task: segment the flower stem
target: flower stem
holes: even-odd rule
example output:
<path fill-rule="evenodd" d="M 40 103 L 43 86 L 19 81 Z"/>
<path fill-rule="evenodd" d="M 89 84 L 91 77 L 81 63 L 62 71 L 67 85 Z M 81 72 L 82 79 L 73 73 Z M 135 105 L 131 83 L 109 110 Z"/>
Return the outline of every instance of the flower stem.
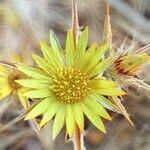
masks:
<path fill-rule="evenodd" d="M 79 128 L 77 124 L 76 127 L 74 137 L 73 143 L 74 145 L 74 150 L 84 150 L 85 149 L 84 146 L 83 134 L 81 133 Z"/>

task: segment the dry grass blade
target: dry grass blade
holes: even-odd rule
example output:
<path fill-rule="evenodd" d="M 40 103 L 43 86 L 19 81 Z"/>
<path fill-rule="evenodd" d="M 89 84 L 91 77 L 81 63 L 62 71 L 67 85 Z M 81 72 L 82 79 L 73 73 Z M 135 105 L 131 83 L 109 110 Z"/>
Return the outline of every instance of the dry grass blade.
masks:
<path fill-rule="evenodd" d="M 143 53 L 148 51 L 149 49 L 150 51 L 150 44 L 149 44 L 145 46 L 134 52 L 137 53 Z"/>
<path fill-rule="evenodd" d="M 37 123 L 36 119 L 31 119 L 33 120 L 29 121 L 30 124 L 33 129 L 37 134 L 40 130 L 39 124 Z"/>
<path fill-rule="evenodd" d="M 1 104 L 0 105 L 0 115 L 1 117 L 1 113 L 2 115 L 5 110 L 6 110 L 13 100 L 11 96 L 9 97 Z"/>
<path fill-rule="evenodd" d="M 80 131 L 78 126 L 76 124 L 75 134 L 74 135 L 74 139 L 72 139 L 74 144 L 74 150 L 84 150 L 85 149 L 83 141 L 83 135 Z M 74 141 L 75 139 L 75 143 Z"/>
<path fill-rule="evenodd" d="M 129 122 L 133 127 L 134 125 L 129 116 L 129 115 L 124 107 L 121 103 L 121 100 L 117 97 L 112 97 L 113 102 L 117 105 L 124 116 Z"/>
<path fill-rule="evenodd" d="M 15 64 L 5 61 L 0 61 L 0 65 L 2 65 L 6 67 L 11 68 L 17 70 L 17 66 L 16 68 Z"/>
<path fill-rule="evenodd" d="M 39 124 L 37 123 L 36 119 L 31 119 L 33 120 L 29 121 L 30 124 L 33 129 L 37 134 L 40 130 Z M 29 109 L 30 107 L 30 105 L 32 109 L 34 106 L 32 107 L 29 102 L 28 105 Z M 35 105 L 36 105 L 36 104 L 35 103 Z"/>
<path fill-rule="evenodd" d="M 32 106 L 27 109 L 21 114 L 17 117 L 15 118 L 11 121 L 10 122 L 3 126 L 2 125 L 0 129 L 0 133 L 1 133 L 5 131 L 11 127 L 18 122 L 25 118 L 26 114 L 37 104 L 33 104 Z"/>
<path fill-rule="evenodd" d="M 135 78 L 131 78 L 133 79 L 128 79 L 126 82 L 130 85 L 134 85 L 135 86 L 141 90 L 142 87 L 145 91 L 146 90 L 150 91 L 150 85 L 147 84 L 142 80 Z"/>
<path fill-rule="evenodd" d="M 25 113 L 24 113 L 20 115 L 11 121 L 7 124 L 3 126 L 1 126 L 0 133 L 1 133 L 12 127 L 13 125 L 20 121 L 25 117 Z"/>

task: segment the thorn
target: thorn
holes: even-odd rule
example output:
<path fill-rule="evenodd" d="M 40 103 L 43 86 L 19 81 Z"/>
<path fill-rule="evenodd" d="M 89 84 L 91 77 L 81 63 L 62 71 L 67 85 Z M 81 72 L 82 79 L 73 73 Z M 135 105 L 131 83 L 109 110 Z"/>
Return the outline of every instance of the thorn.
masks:
<path fill-rule="evenodd" d="M 72 24 L 71 29 L 73 34 L 74 42 L 75 46 L 78 40 L 78 36 L 79 26 L 78 17 L 77 4 L 77 0 L 72 0 Z"/>
<path fill-rule="evenodd" d="M 107 42 L 108 43 L 110 48 L 112 47 L 112 33 L 110 19 L 110 8 L 109 3 L 110 3 L 108 0 L 106 8 L 106 12 L 104 24 L 104 29 L 103 36 L 104 42 Z"/>

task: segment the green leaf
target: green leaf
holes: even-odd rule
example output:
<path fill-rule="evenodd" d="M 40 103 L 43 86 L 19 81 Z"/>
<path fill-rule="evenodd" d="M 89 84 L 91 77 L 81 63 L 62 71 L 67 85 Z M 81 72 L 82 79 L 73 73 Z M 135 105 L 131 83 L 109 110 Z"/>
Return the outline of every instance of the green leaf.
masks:
<path fill-rule="evenodd" d="M 66 62 L 68 66 L 72 66 L 74 61 L 74 43 L 73 36 L 71 31 L 69 31 L 67 35 L 66 48 Z"/>
<path fill-rule="evenodd" d="M 83 104 L 82 103 L 82 108 L 84 113 L 91 122 L 100 130 L 105 133 L 106 133 L 105 127 L 103 123 L 98 114 L 93 111 L 88 107 Z"/>
<path fill-rule="evenodd" d="M 53 127 L 53 131 L 52 135 L 53 139 L 54 140 L 59 133 L 63 126 L 65 121 L 65 110 L 66 112 L 65 107 L 66 106 L 62 105 L 56 114 L 54 121 Z"/>
<path fill-rule="evenodd" d="M 51 98 L 47 98 L 45 99 L 40 102 L 35 106 L 31 109 L 31 110 L 27 115 L 25 119 L 26 120 L 32 119 L 42 114 L 50 107 L 51 103 Z"/>

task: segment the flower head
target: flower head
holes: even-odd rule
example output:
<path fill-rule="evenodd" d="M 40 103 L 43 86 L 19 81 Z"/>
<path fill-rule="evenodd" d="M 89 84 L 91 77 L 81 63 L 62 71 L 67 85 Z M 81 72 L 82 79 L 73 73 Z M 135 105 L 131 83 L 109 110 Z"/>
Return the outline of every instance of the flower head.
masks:
<path fill-rule="evenodd" d="M 9 94 L 13 94 L 16 95 L 16 93 L 19 97 L 19 99 L 22 104 L 25 108 L 27 107 L 26 100 L 27 99 L 23 96 L 23 92 L 27 91 L 25 90 L 27 89 L 23 87 L 19 84 L 14 81 L 20 79 L 25 78 L 25 74 L 24 74 L 21 72 L 17 70 L 13 69 L 8 69 L 8 68 L 1 65 L 0 66 L 0 100 L 2 100 L 9 96 L 11 95 Z"/>
<path fill-rule="evenodd" d="M 146 62 L 150 61 L 150 56 L 146 53 L 128 53 L 120 55 L 118 59 L 116 60 L 114 64 L 114 68 L 117 74 L 121 75 L 130 76 L 135 76 L 140 69 Z"/>
<path fill-rule="evenodd" d="M 141 71 L 141 67 L 144 67 L 142 66 L 150 61 L 150 57 L 148 53 L 146 52 L 149 48 L 149 45 L 146 46 L 136 51 L 126 50 L 123 49 L 123 47 L 119 48 L 117 53 L 118 53 L 118 56 L 115 61 L 110 67 L 107 71 L 107 75 L 109 76 L 116 81 L 119 82 L 120 86 L 123 88 L 134 85 L 135 86 L 139 88 L 143 88 L 147 90 L 149 90 L 149 85 L 148 85 L 141 80 L 143 79 L 138 79 L 139 74 Z M 119 52 L 120 48 L 121 50 L 121 52 Z"/>
<path fill-rule="evenodd" d="M 39 99 L 39 103 L 34 107 L 30 111 L 27 115 L 25 119 L 31 119 L 37 116 L 42 115 L 42 119 L 40 123 L 41 128 L 43 126 L 53 118 L 54 118 L 53 133 L 53 139 L 57 136 L 64 124 L 66 124 L 67 132 L 69 135 L 71 137 L 75 129 L 75 125 L 77 125 L 82 133 L 84 129 L 84 115 L 99 129 L 105 133 L 105 128 L 103 123 L 101 117 L 110 120 L 111 118 L 105 108 L 107 108 L 115 111 L 117 108 L 112 102 L 108 100 L 105 96 L 119 96 L 125 94 L 119 87 L 116 83 L 110 80 L 105 79 L 102 75 L 105 70 L 109 67 L 113 59 L 113 56 L 103 59 L 103 54 L 108 50 L 108 44 L 102 44 L 99 48 L 95 43 L 90 46 L 88 50 L 86 49 L 88 40 L 88 28 L 85 28 L 78 40 L 77 45 L 74 41 L 73 33 L 70 30 L 67 35 L 65 51 L 62 50 L 55 35 L 51 30 L 50 35 L 51 48 L 45 42 L 41 42 L 41 47 L 44 57 L 44 59 L 34 54 L 33 57 L 37 65 L 36 67 L 31 67 L 21 64 L 16 65 L 20 71 L 29 76 L 29 79 L 22 79 L 15 82 L 20 83 L 18 84 L 31 89 L 24 95 L 27 97 L 33 99 Z"/>

